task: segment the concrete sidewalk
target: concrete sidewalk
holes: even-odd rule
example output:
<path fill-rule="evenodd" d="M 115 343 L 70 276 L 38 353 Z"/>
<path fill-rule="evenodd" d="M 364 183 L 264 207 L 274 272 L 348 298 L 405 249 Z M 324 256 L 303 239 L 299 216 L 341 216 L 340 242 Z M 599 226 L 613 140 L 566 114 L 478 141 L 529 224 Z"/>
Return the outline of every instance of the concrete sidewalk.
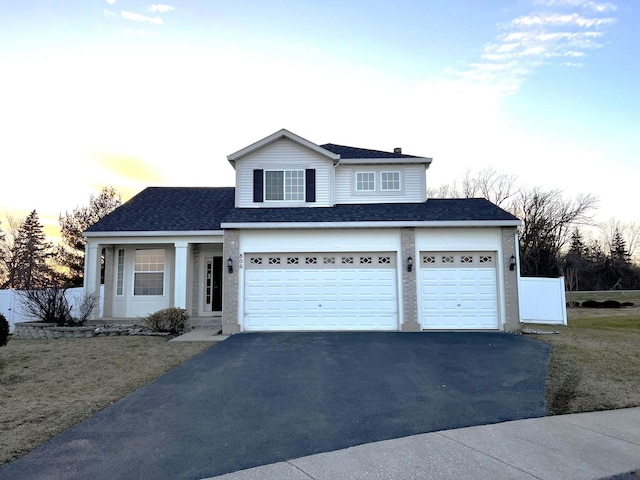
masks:
<path fill-rule="evenodd" d="M 628 472 L 640 470 L 640 407 L 618 410 L 547 417 L 443 431 L 367 444 L 332 452 L 318 454 L 214 477 L 221 480 L 277 479 L 281 480 L 432 479 L 573 479 L 579 480 L 611 478 L 629 480 L 640 477 Z"/>

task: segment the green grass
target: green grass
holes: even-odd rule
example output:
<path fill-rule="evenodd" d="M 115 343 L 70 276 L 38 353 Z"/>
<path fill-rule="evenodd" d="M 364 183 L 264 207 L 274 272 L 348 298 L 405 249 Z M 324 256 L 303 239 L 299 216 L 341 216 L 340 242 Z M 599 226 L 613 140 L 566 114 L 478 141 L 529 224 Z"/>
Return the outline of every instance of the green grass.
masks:
<path fill-rule="evenodd" d="M 567 302 L 573 301 L 576 302 L 582 302 L 588 300 L 604 301 L 607 300 L 615 300 L 621 302 L 631 302 L 637 305 L 640 305 L 640 290 L 614 290 L 610 291 L 605 291 L 585 292 L 581 291 L 573 292 L 566 292 L 566 298 Z"/>
<path fill-rule="evenodd" d="M 568 326 L 553 326 L 553 330 L 559 331 L 559 335 L 531 335 L 537 340 L 549 343 L 552 347 L 547 383 L 546 396 L 549 414 L 561 414 L 612 409 L 640 406 L 640 309 L 635 307 L 627 312 L 623 309 L 570 309 Z M 527 325 L 542 330 L 551 330 L 548 325 L 533 325 Z"/>
<path fill-rule="evenodd" d="M 43 442 L 153 380 L 212 345 L 205 342 L 168 342 L 163 337 L 119 337 L 46 340 L 9 340 L 7 346 L 0 348 L 0 466 L 26 453 Z"/>

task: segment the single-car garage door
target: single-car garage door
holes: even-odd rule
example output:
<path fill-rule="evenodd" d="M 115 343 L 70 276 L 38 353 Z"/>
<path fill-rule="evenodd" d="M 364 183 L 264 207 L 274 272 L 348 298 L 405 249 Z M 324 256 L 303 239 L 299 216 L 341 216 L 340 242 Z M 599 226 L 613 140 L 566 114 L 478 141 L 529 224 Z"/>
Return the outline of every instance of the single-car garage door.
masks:
<path fill-rule="evenodd" d="M 245 254 L 244 327 L 245 331 L 312 330 L 398 330 L 398 318 L 395 253 L 385 252 L 354 253 L 299 253 Z"/>
<path fill-rule="evenodd" d="M 421 324 L 423 329 L 498 329 L 498 312 L 496 262 L 496 252 L 421 252 L 420 265 Z"/>

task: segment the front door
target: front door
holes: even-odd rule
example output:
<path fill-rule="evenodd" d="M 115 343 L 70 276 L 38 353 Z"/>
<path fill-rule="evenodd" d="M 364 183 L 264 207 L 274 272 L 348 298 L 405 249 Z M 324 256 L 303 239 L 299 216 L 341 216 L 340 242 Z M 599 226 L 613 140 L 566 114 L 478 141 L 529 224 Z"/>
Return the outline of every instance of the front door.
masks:
<path fill-rule="evenodd" d="M 204 288 L 203 297 L 204 303 L 203 308 L 204 312 L 218 312 L 222 311 L 222 256 L 212 256 L 204 258 Z"/>

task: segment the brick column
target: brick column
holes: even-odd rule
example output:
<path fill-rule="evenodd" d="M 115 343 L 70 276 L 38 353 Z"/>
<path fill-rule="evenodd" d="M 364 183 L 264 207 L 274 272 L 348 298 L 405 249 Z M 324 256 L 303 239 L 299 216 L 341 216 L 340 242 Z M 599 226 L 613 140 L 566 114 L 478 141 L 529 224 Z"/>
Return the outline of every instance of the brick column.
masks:
<path fill-rule="evenodd" d="M 510 270 L 511 257 L 514 256 L 518 262 L 519 257 L 517 235 L 517 229 L 510 227 L 502 227 L 502 246 L 503 256 L 502 260 L 503 268 L 503 275 L 505 288 L 504 295 L 506 316 L 504 320 L 504 332 L 516 332 L 521 330 L 519 307 L 519 294 L 518 287 L 519 265 L 516 265 L 514 271 Z"/>
<path fill-rule="evenodd" d="M 238 311 L 238 295 L 240 270 L 241 264 L 239 254 L 239 232 L 236 230 L 231 230 L 225 229 L 224 233 L 223 254 L 223 300 L 222 323 L 222 334 L 228 335 L 240 332 L 240 327 Z M 233 263 L 233 273 L 228 272 L 227 262 L 230 257 Z"/>
<path fill-rule="evenodd" d="M 401 228 L 401 242 L 400 257 L 398 260 L 398 266 L 401 270 L 402 285 L 403 289 L 402 299 L 403 321 L 401 327 L 401 331 L 421 331 L 421 327 L 418 321 L 417 306 L 417 282 L 416 277 L 419 266 L 419 261 L 416 257 L 415 246 L 415 228 Z M 407 272 L 407 261 L 408 257 L 412 257 L 414 261 L 414 265 L 411 272 Z"/>

